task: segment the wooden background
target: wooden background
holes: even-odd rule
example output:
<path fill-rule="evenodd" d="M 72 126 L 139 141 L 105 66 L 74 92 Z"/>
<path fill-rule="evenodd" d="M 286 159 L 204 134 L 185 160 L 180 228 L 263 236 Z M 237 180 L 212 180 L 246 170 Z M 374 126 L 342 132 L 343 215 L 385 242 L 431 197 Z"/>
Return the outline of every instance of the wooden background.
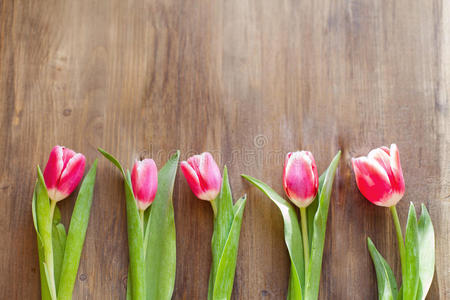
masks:
<path fill-rule="evenodd" d="M 366 247 L 366 237 L 370 236 L 399 276 L 400 271 L 394 229 L 388 210 L 370 204 L 357 191 L 350 165 L 350 157 L 366 154 L 371 148 L 396 142 L 399 146 L 406 183 L 406 195 L 399 205 L 400 217 L 404 227 L 409 202 L 426 203 L 433 220 L 437 237 L 436 272 L 429 299 L 450 299 L 449 222 L 450 176 L 450 3 L 446 0 L 413 1 L 333 0 L 239 0 L 217 1 L 155 0 L 133 1 L 115 0 L 40 1 L 0 0 L 0 230 L 2 239 L 0 249 L 0 299 L 39 299 L 39 285 L 36 242 L 31 215 L 31 199 L 37 163 L 44 167 L 53 144 L 61 144 L 86 154 L 89 166 L 99 157 L 98 177 L 90 222 L 73 299 L 124 299 L 128 257 L 124 192 L 118 171 L 95 151 L 98 146 L 108 149 L 130 168 L 135 158 L 153 157 L 160 168 L 175 149 L 180 149 L 183 159 L 195 153 L 210 150 L 221 165 L 228 164 L 235 199 L 247 192 L 249 199 L 244 215 L 233 299 L 285 299 L 290 262 L 283 240 L 282 218 L 274 204 L 260 192 L 242 180 L 238 174 L 245 173 L 263 179 L 282 194 L 281 178 L 284 153 L 298 149 L 308 149 L 314 153 L 319 171 L 323 171 L 338 150 L 343 151 L 330 208 L 321 283 L 320 299 L 377 299 L 375 272 Z M 207 203 L 195 199 L 180 172 L 175 184 L 174 198 L 177 232 L 177 273 L 174 299 L 206 299 L 212 227 L 212 211 Z M 68 224 L 75 197 L 60 202 L 64 224 Z"/>

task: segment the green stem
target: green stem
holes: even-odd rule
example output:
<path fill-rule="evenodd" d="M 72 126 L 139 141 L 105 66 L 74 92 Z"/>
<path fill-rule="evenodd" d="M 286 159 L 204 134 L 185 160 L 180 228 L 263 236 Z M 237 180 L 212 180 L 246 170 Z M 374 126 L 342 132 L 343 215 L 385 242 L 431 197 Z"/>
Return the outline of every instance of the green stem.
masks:
<path fill-rule="evenodd" d="M 145 236 L 144 231 L 144 210 L 139 209 L 140 222 L 142 234 L 143 234 L 143 238 Z"/>
<path fill-rule="evenodd" d="M 213 209 L 214 217 L 214 219 L 217 215 L 217 206 L 215 200 L 216 199 L 214 199 L 210 201 L 212 209 Z"/>
<path fill-rule="evenodd" d="M 52 200 L 51 199 L 50 210 L 50 219 L 52 222 L 53 223 L 54 210 L 55 210 L 56 205 L 56 201 Z"/>
<path fill-rule="evenodd" d="M 48 283 L 51 296 L 52 300 L 56 300 L 57 299 L 55 282 L 54 271 L 53 249 L 52 240 L 49 241 L 51 242 L 46 244 L 44 252 L 45 254 L 45 261 L 47 269 L 49 282 Z M 50 237 L 52 236 L 53 218 L 54 212 L 56 205 L 56 201 L 52 200 L 51 199 L 50 208 L 50 227 L 49 225 L 50 233 Z"/>
<path fill-rule="evenodd" d="M 395 205 L 389 208 L 391 212 L 393 219 L 396 231 L 398 243 L 400 257 L 401 261 L 402 277 L 405 276 L 406 269 L 406 252 L 403 238 L 402 231 L 397 212 Z"/>
<path fill-rule="evenodd" d="M 307 271 L 309 264 L 309 257 L 310 259 L 309 252 L 309 244 L 308 237 L 307 220 L 306 207 L 302 207 L 300 208 L 301 218 L 301 225 L 302 233 L 303 245 L 304 253 L 305 271 L 305 275 Z"/>

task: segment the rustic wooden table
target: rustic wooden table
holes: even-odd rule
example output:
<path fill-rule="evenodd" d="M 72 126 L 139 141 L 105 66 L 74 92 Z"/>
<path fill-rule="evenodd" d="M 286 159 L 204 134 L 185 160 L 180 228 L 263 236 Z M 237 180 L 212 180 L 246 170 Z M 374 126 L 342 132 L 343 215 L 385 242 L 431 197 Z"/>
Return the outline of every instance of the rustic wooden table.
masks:
<path fill-rule="evenodd" d="M 320 299 L 377 299 L 375 272 L 366 247 L 366 239 L 369 235 L 393 267 L 398 277 L 400 271 L 394 229 L 388 210 L 370 204 L 357 192 L 350 164 L 350 157 L 366 154 L 373 147 L 395 142 L 399 145 L 406 183 L 406 195 L 399 205 L 400 218 L 404 225 L 409 202 L 427 203 L 437 235 L 436 272 L 429 299 L 450 299 L 449 222 L 450 164 L 450 2 L 445 0 L 416 1 L 274 0 L 185 1 L 179 0 L 115 1 L 26 1 L 0 0 L 0 229 L 3 239 L 0 249 L 0 299 L 38 299 L 40 294 L 36 242 L 31 215 L 31 198 L 37 164 L 43 166 L 53 145 L 62 144 L 85 154 L 89 165 L 100 158 L 92 212 L 73 299 L 124 299 L 127 268 L 127 243 L 124 193 L 119 172 L 95 151 L 100 146 L 115 154 L 129 168 L 137 157 L 153 157 L 161 167 L 175 149 L 180 149 L 184 159 L 196 152 L 211 151 L 221 166 L 228 164 L 235 198 L 247 193 L 249 199 L 244 216 L 233 299 L 285 299 L 289 269 L 288 255 L 284 244 L 282 219 L 275 205 L 261 193 L 240 178 L 242 172 L 266 181 L 282 194 L 281 178 L 284 153 L 298 149 L 308 149 L 314 153 L 321 172 L 339 149 L 343 152 L 335 183 L 329 215 L 321 284 Z M 206 202 L 196 200 L 179 172 L 176 180 L 174 199 L 177 233 L 177 273 L 174 299 L 206 299 L 212 227 L 212 212 Z M 71 197 L 60 204 L 64 223 L 68 224 L 75 197 Z"/>

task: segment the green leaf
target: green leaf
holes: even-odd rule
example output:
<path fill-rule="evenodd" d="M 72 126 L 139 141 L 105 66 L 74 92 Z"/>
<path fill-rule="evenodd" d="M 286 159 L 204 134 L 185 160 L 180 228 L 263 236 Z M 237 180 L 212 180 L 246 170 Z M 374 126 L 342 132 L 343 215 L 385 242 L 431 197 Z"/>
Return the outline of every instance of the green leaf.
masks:
<path fill-rule="evenodd" d="M 368 238 L 368 248 L 373 261 L 376 272 L 377 279 L 378 293 L 379 300 L 396 300 L 398 292 L 395 277 L 390 267 L 386 261 L 377 250 L 375 246 L 370 238 Z"/>
<path fill-rule="evenodd" d="M 60 223 L 61 221 L 61 215 L 60 210 L 57 205 L 56 207 L 55 205 L 54 211 L 52 224 L 56 225 Z"/>
<path fill-rule="evenodd" d="M 179 151 L 170 158 L 164 167 L 159 170 L 158 175 L 158 187 L 155 199 L 151 206 L 149 213 L 148 221 L 146 226 L 145 245 L 146 252 L 145 257 L 146 287 L 146 291 L 147 299 L 159 299 L 157 300 L 171 299 L 175 283 L 176 261 L 176 234 L 173 203 L 173 191 L 175 179 L 178 167 Z"/>
<path fill-rule="evenodd" d="M 424 204 L 421 205 L 422 211 L 418 224 L 419 253 L 419 276 L 420 280 L 417 298 L 419 300 L 424 300 L 430 288 L 433 278 L 434 274 L 435 262 L 435 238 L 434 231 L 430 216 Z"/>
<path fill-rule="evenodd" d="M 311 204 L 306 208 L 307 216 L 308 239 L 309 245 L 309 249 L 311 249 L 312 245 L 312 240 L 314 229 L 314 218 L 317 212 L 317 210 L 319 206 L 319 199 L 327 171 L 326 169 L 319 178 L 319 183 L 318 192 L 315 198 Z"/>
<path fill-rule="evenodd" d="M 423 299 L 425 299 L 426 295 L 423 290 L 421 280 L 419 275 L 419 280 L 418 287 L 416 295 L 416 299 L 418 300 Z"/>
<path fill-rule="evenodd" d="M 230 230 L 220 258 L 214 283 L 213 295 L 213 299 L 230 299 L 231 297 L 235 273 L 238 250 L 241 226 L 243 217 L 243 214 L 246 202 L 246 195 L 238 200 L 233 208 L 234 216 Z M 218 211 L 219 214 L 220 209 Z"/>
<path fill-rule="evenodd" d="M 128 269 L 127 276 L 126 294 L 126 300 L 130 300 L 132 299 L 131 290 L 131 282 L 130 269 Z"/>
<path fill-rule="evenodd" d="M 402 300 L 403 298 L 403 285 L 398 291 L 398 293 L 397 300 Z"/>
<path fill-rule="evenodd" d="M 96 149 L 106 158 L 111 162 L 119 169 L 123 176 L 124 180 L 126 180 L 126 176 L 127 177 L 125 172 L 118 160 L 113 156 L 107 152 L 103 149 L 99 147 L 99 148 Z"/>
<path fill-rule="evenodd" d="M 89 219 L 92 202 L 96 174 L 97 160 L 96 160 L 85 177 L 81 185 L 73 211 L 65 244 L 65 248 L 58 291 L 58 300 L 65 299 L 72 299 L 72 294 L 77 274 L 82 250 L 84 242 Z M 62 233 L 63 228 L 57 229 Z"/>
<path fill-rule="evenodd" d="M 145 299 L 145 263 L 144 240 L 139 213 L 138 210 L 132 189 L 130 174 L 127 171 L 127 176 L 124 184 L 125 186 L 126 200 L 127 222 L 127 229 L 129 249 L 130 265 L 130 270 L 132 289 L 131 288 L 132 299 Z"/>
<path fill-rule="evenodd" d="M 306 280 L 305 299 L 317 299 L 319 291 L 323 252 L 325 238 L 328 213 L 330 200 L 335 174 L 340 158 L 341 152 L 339 151 L 333 159 L 329 167 L 328 167 L 319 198 L 319 204 L 314 220 L 313 227 L 314 227 L 313 231 L 310 254 L 311 257 L 309 266 L 306 275 Z"/>
<path fill-rule="evenodd" d="M 209 282 L 208 295 L 208 299 L 213 299 L 214 289 L 217 271 L 222 255 L 234 218 L 232 196 L 228 178 L 227 168 L 224 167 L 221 190 L 218 196 L 214 201 L 217 208 L 217 215 L 214 219 L 214 229 L 211 243 L 212 257 L 212 261 Z"/>
<path fill-rule="evenodd" d="M 294 264 L 291 259 L 290 275 L 289 280 L 288 292 L 287 299 L 290 300 L 301 300 L 303 296 L 302 295 L 302 289 L 299 277 Z"/>
<path fill-rule="evenodd" d="M 38 228 L 37 222 L 36 203 L 36 199 L 37 181 L 33 192 L 32 205 L 32 209 L 33 223 L 36 231 L 37 237 L 37 242 L 39 262 L 40 277 L 41 285 L 41 300 L 50 300 L 51 298 L 44 267 L 44 262 L 45 260 L 44 255 L 44 251 L 41 237 Z"/>
<path fill-rule="evenodd" d="M 39 232 L 38 237 L 40 236 L 40 240 L 42 244 L 43 260 L 42 264 L 44 268 L 47 285 L 52 299 L 56 299 L 56 290 L 53 272 L 53 257 L 52 234 L 52 220 L 50 217 L 50 206 L 48 194 L 43 176 L 38 165 L 37 170 L 38 179 L 36 187 L 36 199 L 35 212 L 37 223 L 37 227 Z"/>
<path fill-rule="evenodd" d="M 61 273 L 65 247 L 66 237 L 66 233 L 64 225 L 60 223 L 61 219 L 61 214 L 59 208 L 55 205 L 52 226 L 52 239 L 53 251 L 54 265 L 55 287 L 58 291 L 60 277 Z"/>
<path fill-rule="evenodd" d="M 257 179 L 247 175 L 241 175 L 258 188 L 272 200 L 279 208 L 282 214 L 284 222 L 284 232 L 285 240 L 291 260 L 291 275 L 289 284 L 288 299 L 302 299 L 302 292 L 304 289 L 305 284 L 304 263 L 303 253 L 302 238 L 300 227 L 296 212 L 290 203 L 277 194 L 273 189 L 263 182 Z"/>
<path fill-rule="evenodd" d="M 59 223 L 60 224 L 53 224 L 52 232 L 53 248 L 54 264 L 55 286 L 58 290 L 59 285 L 62 266 L 65 248 L 66 239 L 66 235 L 65 228 L 63 224 Z"/>
<path fill-rule="evenodd" d="M 144 236 L 141 227 L 141 223 L 139 214 L 132 188 L 131 179 L 128 171 L 126 175 L 119 162 L 113 156 L 102 149 L 98 148 L 99 152 L 101 153 L 118 168 L 124 177 L 124 181 L 126 200 L 127 222 L 127 229 L 130 261 L 128 283 L 131 283 L 131 299 L 136 300 L 140 300 L 145 299 L 145 269 Z M 127 289 L 129 289 L 130 285 L 127 285 Z"/>
<path fill-rule="evenodd" d="M 403 296 L 403 300 L 415 300 L 418 288 L 419 282 L 419 242 L 418 227 L 415 209 L 413 203 L 411 203 L 409 211 L 406 229 L 405 243 L 406 253 L 406 274 L 402 274 Z"/>

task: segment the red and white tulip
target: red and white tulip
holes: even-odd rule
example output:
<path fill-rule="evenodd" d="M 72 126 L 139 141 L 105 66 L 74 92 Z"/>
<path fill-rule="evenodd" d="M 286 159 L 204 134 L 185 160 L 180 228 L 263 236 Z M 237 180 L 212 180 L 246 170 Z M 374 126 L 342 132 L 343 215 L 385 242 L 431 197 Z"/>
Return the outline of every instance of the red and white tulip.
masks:
<path fill-rule="evenodd" d="M 45 183 L 48 191 L 49 198 L 56 202 L 64 199 L 70 195 L 78 185 L 82 178 L 85 166 L 85 159 L 84 155 L 80 153 L 76 153 L 71 149 L 60 146 L 55 146 L 51 152 L 43 174 Z"/>
<path fill-rule="evenodd" d="M 216 198 L 220 191 L 222 179 L 222 177 L 219 169 L 211 154 L 207 152 L 205 152 L 199 155 L 195 155 L 181 162 L 181 169 L 192 191 L 196 196 L 198 198 L 202 200 L 212 201 Z"/>
<path fill-rule="evenodd" d="M 158 181 L 157 168 L 155 163 L 153 159 L 143 159 L 145 160 L 135 162 L 131 175 L 131 179 L 133 191 L 139 209 L 144 210 L 148 208 L 154 200 L 156 195 L 158 185 Z"/>
<path fill-rule="evenodd" d="M 297 151 L 288 153 L 285 160 L 283 176 L 283 186 L 287 196 L 297 207 L 307 207 L 314 199 L 318 191 L 318 173 L 314 158 L 311 152 L 307 151 Z"/>
<path fill-rule="evenodd" d="M 392 144 L 390 149 L 384 146 L 373 150 L 369 152 L 368 157 L 364 156 L 352 159 L 352 163 L 357 185 L 361 193 L 371 202 L 379 206 L 390 207 L 396 205 L 403 196 L 405 191 L 405 185 L 399 155 L 399 151 L 396 145 Z"/>

